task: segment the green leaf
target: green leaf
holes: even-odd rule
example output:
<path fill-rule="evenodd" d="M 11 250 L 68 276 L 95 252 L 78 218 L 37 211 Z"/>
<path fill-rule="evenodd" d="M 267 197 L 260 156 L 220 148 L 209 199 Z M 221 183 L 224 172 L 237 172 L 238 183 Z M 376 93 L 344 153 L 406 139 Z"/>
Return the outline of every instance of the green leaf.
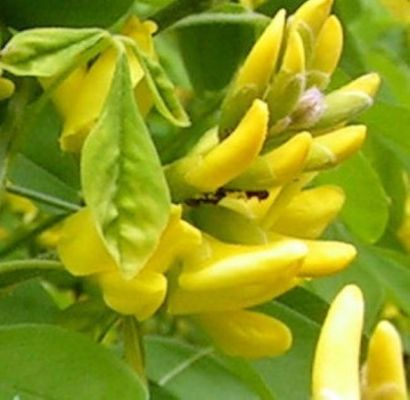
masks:
<path fill-rule="evenodd" d="M 196 348 L 173 339 L 169 339 L 158 337 L 146 337 L 147 373 L 149 378 L 171 395 L 180 400 L 192 400 L 193 396 L 198 400 L 220 399 L 229 400 L 256 400 L 261 398 L 247 388 L 242 381 L 223 366 L 213 354 L 213 348 Z"/>
<path fill-rule="evenodd" d="M 304 311 L 300 311 L 282 303 L 272 301 L 261 307 L 263 312 L 281 320 L 288 325 L 292 332 L 293 336 L 293 343 L 290 351 L 281 356 L 273 358 L 267 358 L 252 362 L 252 364 L 256 370 L 262 377 L 276 395 L 278 399 L 295 400 L 299 400 L 309 398 L 311 383 L 311 374 L 313 355 L 320 329 L 320 324 L 304 315 Z M 314 302 L 321 301 L 318 297 L 310 293 L 310 298 L 315 298 Z"/>
<path fill-rule="evenodd" d="M 407 107 L 391 105 L 383 102 L 377 102 L 366 114 L 361 120 L 368 125 L 369 129 L 371 135 L 377 135 L 378 139 L 389 149 L 393 152 L 395 156 L 399 159 L 407 169 L 410 169 L 410 136 L 402 133 L 407 130 L 410 125 L 410 115 L 409 110 Z"/>
<path fill-rule="evenodd" d="M 359 248 L 359 254 L 356 260 L 352 262 L 348 268 L 336 275 L 312 280 L 307 284 L 308 288 L 327 301 L 331 302 L 338 292 L 345 286 L 352 283 L 357 284 L 361 289 L 364 296 L 366 307 L 364 332 L 368 333 L 371 332 L 375 324 L 378 320 L 380 312 L 385 302 L 385 291 L 371 271 L 373 265 L 369 264 L 365 256 L 364 257 Z"/>
<path fill-rule="evenodd" d="M 62 152 L 57 141 L 61 130 L 61 122 L 54 108 L 49 103 L 37 113 L 33 108 L 27 111 L 18 145 L 17 154 L 10 159 L 7 178 L 11 183 L 20 187 L 70 203 L 80 204 L 80 181 L 78 163 L 73 156 Z M 47 211 L 56 211 L 49 207 L 43 208 Z"/>
<path fill-rule="evenodd" d="M 82 154 L 82 177 L 84 196 L 87 204 L 91 209 L 97 225 L 110 253 L 116 261 L 121 271 L 128 276 L 135 276 L 151 255 L 168 220 L 170 209 L 170 197 L 159 159 L 146 127 L 138 110 L 133 94 L 128 65 L 125 53 L 120 51 L 113 80 L 101 117 L 86 140 Z"/>
<path fill-rule="evenodd" d="M 15 286 L 11 290 L 3 291 L 0 297 L 0 326 L 6 325 L 31 323 L 42 324 L 52 324 L 58 314 L 59 309 L 45 289 L 41 285 L 38 281 L 32 280 Z"/>
<path fill-rule="evenodd" d="M 153 95 L 155 105 L 159 113 L 170 122 L 175 125 L 181 127 L 185 127 L 190 125 L 189 118 L 179 100 L 176 94 L 175 87 L 158 61 L 146 54 L 140 51 L 135 51 L 140 60 L 145 73 L 145 79 L 146 79 L 152 95 Z M 135 45 L 133 48 L 136 49 Z"/>
<path fill-rule="evenodd" d="M 375 276 L 378 281 L 379 286 L 383 287 L 388 298 L 393 301 L 406 313 L 410 314 L 409 290 L 410 286 L 410 266 L 407 256 L 396 252 L 375 247 L 360 247 L 359 249 L 365 262 L 369 272 Z"/>
<path fill-rule="evenodd" d="M 341 217 L 351 231 L 364 241 L 369 243 L 373 243 L 381 237 L 386 227 L 388 220 L 388 200 L 383 188 L 381 181 L 365 156 L 360 153 L 344 163 L 337 168 L 321 174 L 317 180 L 321 183 L 329 183 L 338 185 L 346 192 L 346 202 L 341 213 Z"/>
<path fill-rule="evenodd" d="M 224 12 L 207 12 L 188 16 L 173 26 L 178 39 L 182 56 L 192 84 L 196 91 L 201 92 L 209 90 L 214 91 L 223 89 L 231 80 L 238 67 L 250 49 L 258 35 L 269 22 L 268 18 L 260 14 L 248 12 L 233 12 L 228 10 Z"/>
<path fill-rule="evenodd" d="M 2 362 L 0 366 L 0 386 L 5 388 L 17 398 L 29 399 L 28 395 L 46 400 L 56 399 L 63 400 L 83 399 L 92 400 L 110 400 L 114 399 L 129 400 L 144 400 L 148 398 L 146 390 L 142 384 L 127 366 L 108 350 L 90 340 L 82 335 L 70 332 L 51 326 L 33 324 L 4 327 L 0 328 L 0 358 Z"/>
<path fill-rule="evenodd" d="M 273 400 L 278 399 L 274 395 L 271 389 L 262 377 L 251 364 L 250 362 L 244 359 L 237 357 L 231 357 L 220 354 L 217 357 L 219 361 L 223 364 L 225 368 L 237 376 L 245 384 L 256 393 L 258 394 L 260 400 Z"/>
<path fill-rule="evenodd" d="M 98 47 L 98 51 L 107 42 L 108 34 L 105 30 L 97 29 L 41 28 L 20 32 L 12 38 L 1 52 L 1 59 L 0 66 L 15 75 L 22 76 L 28 76 L 49 77 L 57 75 L 83 60 L 84 54 L 94 50 Z M 93 56 L 92 52 L 89 57 Z"/>
<path fill-rule="evenodd" d="M 111 25 L 119 19 L 129 8 L 133 2 L 132 0 L 118 0 L 114 1 L 108 0 L 67 0 L 63 1 L 59 0 L 2 0 L 0 3 L 0 13 L 1 19 L 7 26 L 11 26 L 18 29 L 40 26 L 60 26 L 83 27 L 93 27 L 97 26 L 106 27 Z"/>
<path fill-rule="evenodd" d="M 45 276 L 51 272 L 63 270 L 63 266 L 60 262 L 47 260 L 35 259 L 26 259 L 24 260 L 15 260 L 0 262 L 0 288 L 2 288 L 27 280 L 34 278 L 34 277 Z"/>
<path fill-rule="evenodd" d="M 89 335 L 97 341 L 101 340 L 112 326 L 121 317 L 109 308 L 106 305 L 101 298 L 89 298 L 74 303 L 60 312 L 55 319 L 55 323 L 65 329 L 80 332 Z"/>

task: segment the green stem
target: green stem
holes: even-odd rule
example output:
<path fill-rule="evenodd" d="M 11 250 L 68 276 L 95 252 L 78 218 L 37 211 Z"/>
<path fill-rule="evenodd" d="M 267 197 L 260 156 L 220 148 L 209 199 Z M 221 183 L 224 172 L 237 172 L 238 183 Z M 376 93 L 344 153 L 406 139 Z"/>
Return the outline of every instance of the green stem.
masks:
<path fill-rule="evenodd" d="M 124 318 L 123 326 L 124 344 L 125 358 L 128 363 L 142 380 L 146 382 L 147 379 L 145 374 L 144 363 L 144 357 L 143 350 L 142 339 L 139 333 L 139 329 L 137 320 L 133 316 L 129 316 Z"/>
<path fill-rule="evenodd" d="M 157 12 L 149 17 L 157 23 L 160 30 L 164 30 L 179 20 L 189 15 L 202 12 L 226 1 L 223 0 L 199 0 L 195 1 L 189 0 L 176 0 L 171 3 Z"/>
<path fill-rule="evenodd" d="M 73 203 L 67 202 L 58 198 L 39 192 L 29 189 L 13 184 L 7 184 L 5 188 L 7 192 L 14 194 L 20 195 L 39 202 L 45 204 L 49 205 L 64 211 L 75 212 L 81 209 L 80 205 Z"/>

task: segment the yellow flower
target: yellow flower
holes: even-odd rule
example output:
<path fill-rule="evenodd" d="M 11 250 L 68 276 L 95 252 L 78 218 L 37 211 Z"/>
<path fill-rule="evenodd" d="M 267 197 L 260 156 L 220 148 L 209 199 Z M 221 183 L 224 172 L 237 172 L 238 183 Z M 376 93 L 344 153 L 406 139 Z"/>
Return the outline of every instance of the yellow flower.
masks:
<path fill-rule="evenodd" d="M 400 337 L 392 324 L 387 321 L 381 321 L 377 326 L 372 336 L 369 344 L 367 360 L 362 374 L 363 380 L 362 384 L 363 400 L 407 400 L 408 398 L 403 360 L 403 352 Z"/>
<path fill-rule="evenodd" d="M 117 269 L 114 261 L 109 254 L 94 225 L 90 211 L 86 208 L 69 217 L 65 222 L 62 230 L 62 234 L 58 247 L 60 258 L 70 273 L 77 276 L 93 276 L 100 285 L 106 302 L 110 307 L 122 314 L 133 314 L 139 319 L 145 319 L 152 315 L 160 306 L 165 298 L 167 287 L 167 281 L 163 275 L 173 263 L 183 256 L 189 247 L 198 245 L 200 236 L 197 230 L 181 219 L 181 207 L 173 207 L 168 224 L 161 236 L 159 243 L 155 251 L 142 270 L 136 277 L 130 280 L 125 279 Z"/>
<path fill-rule="evenodd" d="M 202 245 L 185 258 L 177 282 L 172 286 L 168 300 L 168 312 L 175 315 L 193 315 L 210 336 L 219 348 L 228 354 L 254 358 L 275 355 L 287 350 L 290 344 L 290 333 L 284 325 L 270 317 L 244 310 L 246 308 L 267 302 L 296 286 L 306 277 L 324 276 L 343 268 L 357 255 L 354 247 L 345 243 L 299 240 L 268 234 L 267 243 L 256 245 L 242 245 L 225 243 L 204 234 Z M 222 218 L 220 222 L 223 226 L 230 221 L 223 219 L 223 215 L 219 214 Z"/>
<path fill-rule="evenodd" d="M 370 340 L 367 360 L 363 369 L 361 386 L 360 384 L 359 361 L 364 311 L 364 303 L 362 294 L 359 288 L 353 285 L 347 285 L 333 300 L 322 328 L 316 349 L 313 367 L 312 400 L 384 400 L 406 400 L 408 395 L 406 385 L 400 338 L 394 327 L 388 321 L 383 321 L 378 324 Z"/>

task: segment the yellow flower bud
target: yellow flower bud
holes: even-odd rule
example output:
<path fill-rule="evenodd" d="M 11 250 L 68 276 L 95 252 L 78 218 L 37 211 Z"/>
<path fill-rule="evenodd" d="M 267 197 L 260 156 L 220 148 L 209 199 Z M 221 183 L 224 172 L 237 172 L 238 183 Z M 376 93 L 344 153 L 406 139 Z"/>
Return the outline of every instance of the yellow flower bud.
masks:
<path fill-rule="evenodd" d="M 309 28 L 313 35 L 317 35 L 328 17 L 333 4 L 333 0 L 308 0 L 299 7 L 294 14 L 292 23 L 302 23 Z"/>
<path fill-rule="evenodd" d="M 294 197 L 280 215 L 272 228 L 273 231 L 286 235 L 291 236 L 309 239 L 314 239 L 320 236 L 326 228 L 338 214 L 344 204 L 345 198 L 344 192 L 339 187 L 335 186 L 326 185 L 303 191 Z"/>
<path fill-rule="evenodd" d="M 313 366 L 312 400 L 331 400 L 335 399 L 346 400 L 360 400 L 359 373 L 359 358 L 364 309 L 363 295 L 356 285 L 348 285 L 336 296 L 331 305 L 324 323 L 322 327 L 315 354 Z"/>
<path fill-rule="evenodd" d="M 330 77 L 336 68 L 342 52 L 343 42 L 343 33 L 341 24 L 336 16 L 330 16 L 323 25 L 315 42 L 311 62 L 309 66 L 309 81 L 308 86 L 312 86 L 314 85 L 322 89 L 326 87 L 330 79 Z"/>
<path fill-rule="evenodd" d="M 239 72 L 234 84 L 233 88 L 237 88 L 249 85 L 255 85 L 257 88 L 257 96 L 261 95 L 265 89 L 271 75 L 274 71 L 278 58 L 282 43 L 282 39 L 284 31 L 286 13 L 285 10 L 280 10 L 273 19 L 253 47 Z"/>
<path fill-rule="evenodd" d="M 213 340 L 218 347 L 227 354 L 231 356 L 238 356 L 248 358 L 258 358 L 263 357 L 276 356 L 285 352 L 290 348 L 292 341 L 292 336 L 288 327 L 278 320 L 263 314 L 249 311 L 241 310 L 237 311 L 214 314 L 205 314 L 197 317 L 201 325 Z"/>
<path fill-rule="evenodd" d="M 367 361 L 363 373 L 363 400 L 407 400 L 408 398 L 403 360 L 403 352 L 400 337 L 392 324 L 387 321 L 381 321 L 372 335 L 369 344 Z"/>
<path fill-rule="evenodd" d="M 298 276 L 303 277 L 318 277 L 333 274 L 347 267 L 357 255 L 355 247 L 349 244 L 341 242 L 331 241 L 306 240 L 302 242 L 308 247 L 308 254 L 304 260 L 301 268 L 298 273 Z"/>
<path fill-rule="evenodd" d="M 373 98 L 376 94 L 380 85 L 381 81 L 380 76 L 376 73 L 369 73 L 358 78 L 339 89 L 339 91 L 357 91 L 365 93 L 369 96 Z"/>
<path fill-rule="evenodd" d="M 198 165 L 191 165 L 185 176 L 186 182 L 204 192 L 212 192 L 240 174 L 249 166 L 259 153 L 261 149 L 267 133 L 268 113 L 266 104 L 260 100 L 255 100 L 253 104 L 238 126 L 232 134 L 199 160 L 197 161 Z"/>
<path fill-rule="evenodd" d="M 306 159 L 309 153 L 312 142 L 312 137 L 307 131 L 296 135 L 281 146 L 272 151 L 257 158 L 249 167 L 245 172 L 227 184 L 227 188 L 250 190 L 261 190 L 286 183 L 298 174 L 304 167 Z"/>
<path fill-rule="evenodd" d="M 292 30 L 289 37 L 283 59 L 281 67 L 281 71 L 282 71 L 290 75 L 296 75 L 305 71 L 305 55 L 303 43 L 302 39 L 298 31 Z"/>
<path fill-rule="evenodd" d="M 353 125 L 325 134 L 314 139 L 311 151 L 306 162 L 305 170 L 309 171 L 322 169 L 330 167 L 340 163 L 358 151 L 361 147 L 366 137 L 366 126 L 362 125 Z"/>
<path fill-rule="evenodd" d="M 163 302 L 166 294 L 167 282 L 166 278 L 161 274 L 150 271 L 143 271 L 136 277 L 130 280 L 125 280 L 117 270 L 110 272 L 105 272 L 98 275 L 98 280 L 102 289 L 104 300 L 109 307 L 122 314 L 129 315 L 135 315 L 137 319 L 142 320 L 146 319 L 153 315 Z"/>

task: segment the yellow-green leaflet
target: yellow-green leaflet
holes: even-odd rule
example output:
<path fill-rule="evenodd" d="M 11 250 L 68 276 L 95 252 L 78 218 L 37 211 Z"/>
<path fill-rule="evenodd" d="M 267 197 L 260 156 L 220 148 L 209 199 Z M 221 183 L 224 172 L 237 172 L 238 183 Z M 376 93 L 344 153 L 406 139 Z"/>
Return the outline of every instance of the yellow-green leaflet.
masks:
<path fill-rule="evenodd" d="M 154 58 L 136 49 L 136 45 L 132 47 L 138 57 L 144 70 L 146 78 L 154 100 L 155 106 L 160 114 L 170 122 L 176 126 L 185 127 L 190 125 L 190 121 L 175 92 L 175 88 L 162 67 Z"/>
<path fill-rule="evenodd" d="M 100 118 L 87 139 L 83 149 L 81 169 L 84 197 L 94 216 L 98 230 L 124 277 L 133 277 L 140 271 L 154 250 L 168 219 L 170 211 L 170 196 L 157 153 L 135 102 L 125 50 L 120 48 L 116 68 L 110 90 Z"/>
<path fill-rule="evenodd" d="M 84 57 L 84 53 L 91 52 L 97 47 L 104 46 L 109 36 L 108 32 L 100 29 L 81 29 L 59 28 L 39 28 L 21 32 L 12 38 L 1 52 L 1 59 L 0 66 L 15 75 L 22 76 L 27 76 L 50 77 L 61 73 Z M 91 58 L 95 53 L 90 55 Z"/>

